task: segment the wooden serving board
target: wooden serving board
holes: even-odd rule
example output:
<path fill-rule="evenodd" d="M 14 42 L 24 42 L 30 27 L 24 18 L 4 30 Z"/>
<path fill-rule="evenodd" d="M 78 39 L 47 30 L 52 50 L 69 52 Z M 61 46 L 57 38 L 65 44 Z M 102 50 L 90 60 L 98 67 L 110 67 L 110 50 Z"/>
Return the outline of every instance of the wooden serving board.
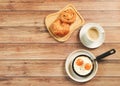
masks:
<path fill-rule="evenodd" d="M 47 28 L 51 36 L 58 41 L 63 42 L 67 40 L 69 37 L 70 39 L 70 37 L 75 30 L 78 29 L 80 29 L 78 28 L 84 24 L 84 19 L 83 18 L 78 12 L 73 5 L 70 4 L 66 6 L 66 7 L 59 11 L 55 13 L 51 14 L 46 17 L 45 22 Z M 57 19 L 59 15 L 62 11 L 66 10 L 67 9 L 71 9 L 75 12 L 77 16 L 76 17 L 76 21 L 72 24 L 70 26 L 70 31 L 66 36 L 62 37 L 57 37 L 52 34 L 49 28 L 52 23 Z"/>

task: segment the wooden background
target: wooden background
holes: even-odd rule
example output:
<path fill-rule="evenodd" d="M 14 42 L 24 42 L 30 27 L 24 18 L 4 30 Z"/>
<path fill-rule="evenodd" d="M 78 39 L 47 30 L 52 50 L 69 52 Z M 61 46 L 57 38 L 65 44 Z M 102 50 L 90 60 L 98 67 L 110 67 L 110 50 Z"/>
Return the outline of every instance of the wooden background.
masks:
<path fill-rule="evenodd" d="M 120 0 L 0 0 L 0 86 L 81 86 L 79 85 L 86 86 L 120 86 Z M 49 34 L 44 24 L 44 20 L 45 18 L 48 14 L 56 12 L 64 7 L 68 4 L 69 4 L 72 3 L 84 18 L 86 22 L 86 23 L 93 22 L 101 24 L 104 28 L 106 33 L 106 37 L 104 44 L 100 47 L 96 49 L 88 49 L 83 46 L 80 42 L 78 37 L 79 29 L 75 31 L 72 35 L 69 40 L 64 43 L 60 43 L 54 40 Z M 96 76 L 90 81 L 86 83 L 78 83 L 71 80 L 67 75 L 65 71 L 65 61 L 68 55 L 73 51 L 79 49 L 85 49 L 90 51 L 96 55 L 94 56 L 96 56 L 112 48 L 116 49 L 117 53 L 104 59 L 103 61 L 99 63 L 99 69 Z"/>

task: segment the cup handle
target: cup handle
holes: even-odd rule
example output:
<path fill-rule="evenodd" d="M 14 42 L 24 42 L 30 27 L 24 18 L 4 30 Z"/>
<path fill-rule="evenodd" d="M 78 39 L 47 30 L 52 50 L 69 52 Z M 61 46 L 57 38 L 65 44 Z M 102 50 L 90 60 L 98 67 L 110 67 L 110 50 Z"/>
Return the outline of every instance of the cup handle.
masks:
<path fill-rule="evenodd" d="M 117 51 L 114 49 L 112 49 L 96 57 L 96 60 L 99 61 L 104 58 L 115 53 Z"/>

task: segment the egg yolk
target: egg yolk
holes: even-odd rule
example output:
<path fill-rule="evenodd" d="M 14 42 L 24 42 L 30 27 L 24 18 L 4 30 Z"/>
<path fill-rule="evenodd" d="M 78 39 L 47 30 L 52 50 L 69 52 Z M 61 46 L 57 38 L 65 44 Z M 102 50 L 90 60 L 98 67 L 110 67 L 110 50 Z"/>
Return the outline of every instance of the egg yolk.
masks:
<path fill-rule="evenodd" d="M 88 70 L 90 70 L 91 66 L 91 64 L 87 63 L 85 65 L 85 69 Z"/>
<path fill-rule="evenodd" d="M 83 60 L 81 59 L 77 59 L 76 63 L 79 67 L 80 66 L 83 64 Z"/>

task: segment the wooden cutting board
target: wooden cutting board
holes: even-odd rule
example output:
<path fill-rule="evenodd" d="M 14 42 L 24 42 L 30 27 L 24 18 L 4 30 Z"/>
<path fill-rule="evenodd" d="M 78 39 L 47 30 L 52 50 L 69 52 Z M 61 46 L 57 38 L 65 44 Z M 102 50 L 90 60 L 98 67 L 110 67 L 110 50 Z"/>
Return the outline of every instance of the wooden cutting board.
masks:
<path fill-rule="evenodd" d="M 84 23 L 85 22 L 83 18 L 80 14 L 75 8 L 73 5 L 70 4 L 66 6 L 66 7 L 55 13 L 49 14 L 50 15 L 46 16 L 45 21 L 46 26 L 51 36 L 58 41 L 63 42 L 67 40 L 69 37 L 70 39 L 70 37 L 72 34 L 76 29 L 80 29 L 80 25 L 81 27 Z M 72 9 L 76 14 L 76 19 L 74 23 L 70 25 L 70 31 L 66 36 L 62 37 L 58 37 L 54 36 L 54 33 L 53 35 L 49 28 L 52 23 L 57 19 L 59 15 L 62 11 L 66 10 L 67 9 Z"/>

